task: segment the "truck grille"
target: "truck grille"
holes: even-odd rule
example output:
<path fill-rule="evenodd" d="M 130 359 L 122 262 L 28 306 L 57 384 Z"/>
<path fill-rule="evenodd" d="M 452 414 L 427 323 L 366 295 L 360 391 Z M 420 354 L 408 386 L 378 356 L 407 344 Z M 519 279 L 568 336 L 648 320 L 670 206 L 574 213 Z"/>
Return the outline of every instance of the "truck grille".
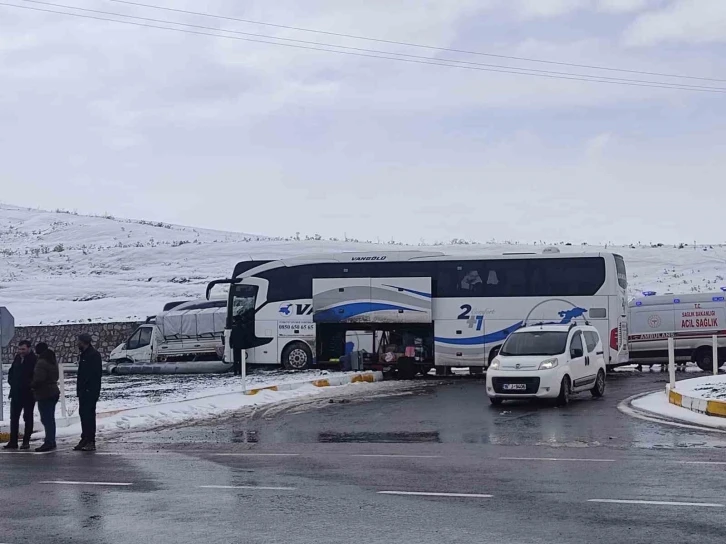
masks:
<path fill-rule="evenodd" d="M 519 394 L 532 395 L 537 393 L 540 385 L 540 377 L 492 377 L 492 385 L 496 393 L 505 394 Z M 525 384 L 527 389 L 504 389 L 504 384 Z"/>

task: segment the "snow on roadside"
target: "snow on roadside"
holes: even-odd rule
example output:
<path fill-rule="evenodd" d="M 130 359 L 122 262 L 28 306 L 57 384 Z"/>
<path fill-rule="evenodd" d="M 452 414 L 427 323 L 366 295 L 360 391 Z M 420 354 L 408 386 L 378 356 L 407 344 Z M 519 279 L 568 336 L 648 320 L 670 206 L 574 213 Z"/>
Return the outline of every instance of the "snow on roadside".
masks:
<path fill-rule="evenodd" d="M 668 400 L 668 396 L 664 391 L 660 391 L 635 399 L 631 403 L 634 408 L 647 411 L 666 418 L 713 428 L 726 430 L 726 419 L 694 412 L 684 408 L 671 404 Z"/>
<path fill-rule="evenodd" d="M 214 417 L 226 411 L 238 409 L 246 406 L 286 400 L 304 394 L 313 394 L 320 389 L 312 386 L 292 391 L 275 392 L 265 391 L 253 396 L 243 395 L 241 378 L 230 374 L 215 374 L 211 375 L 146 375 L 112 376 L 103 378 L 101 395 L 97 408 L 98 414 L 123 410 L 136 410 L 131 414 L 122 414 L 103 421 L 105 427 L 129 428 L 164 425 L 192 419 Z M 352 375 L 354 372 L 333 372 L 317 369 L 301 372 L 291 372 L 279 370 L 257 371 L 247 376 L 246 387 L 252 389 L 284 384 L 306 382 L 326 377 Z M 78 405 L 75 393 L 75 375 L 69 375 L 65 380 L 67 414 L 72 417 L 77 415 Z M 7 384 L 3 389 L 5 414 L 9 414 L 8 389 Z M 60 402 L 56 411 L 56 418 L 62 418 Z"/>
<path fill-rule="evenodd" d="M 675 391 L 691 397 L 713 400 L 726 400 L 726 374 L 715 376 L 705 376 L 676 382 Z"/>

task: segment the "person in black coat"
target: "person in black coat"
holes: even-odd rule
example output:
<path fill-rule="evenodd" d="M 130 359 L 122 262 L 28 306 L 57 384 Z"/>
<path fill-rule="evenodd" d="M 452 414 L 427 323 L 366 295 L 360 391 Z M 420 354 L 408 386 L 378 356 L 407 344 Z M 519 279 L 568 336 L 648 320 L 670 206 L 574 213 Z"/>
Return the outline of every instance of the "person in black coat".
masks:
<path fill-rule="evenodd" d="M 2 449 L 18 449 L 19 423 L 21 413 L 23 414 L 25 423 L 23 439 L 20 449 L 29 449 L 29 444 L 33 429 L 35 400 L 31 386 L 37 359 L 31 348 L 30 341 L 24 340 L 19 343 L 17 352 L 8 374 L 10 405 L 10 415 L 11 425 L 10 440 Z"/>
<path fill-rule="evenodd" d="M 60 396 L 60 391 L 58 386 L 59 376 L 59 369 L 56 356 L 53 350 L 49 349 L 46 343 L 41 342 L 36 345 L 36 351 L 38 359 L 35 369 L 32 385 L 33 393 L 38 404 L 41 420 L 45 430 L 45 439 L 43 444 L 34 451 L 42 453 L 51 451 L 56 449 L 56 433 L 55 408 Z"/>
<path fill-rule="evenodd" d="M 95 451 L 96 419 L 96 405 L 100 396 L 102 372 L 102 359 L 100 354 L 92 345 L 92 337 L 88 334 L 81 334 L 78 338 L 78 347 L 81 352 L 77 372 L 77 394 L 79 402 L 79 414 L 81 421 L 82 433 L 81 440 L 74 450 L 79 451 Z"/>

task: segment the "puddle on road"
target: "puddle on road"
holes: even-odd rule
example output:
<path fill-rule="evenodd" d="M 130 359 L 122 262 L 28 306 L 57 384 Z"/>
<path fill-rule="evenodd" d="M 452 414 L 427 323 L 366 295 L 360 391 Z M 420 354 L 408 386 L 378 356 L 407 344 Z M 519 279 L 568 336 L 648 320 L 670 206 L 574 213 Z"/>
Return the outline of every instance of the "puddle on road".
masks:
<path fill-rule="evenodd" d="M 318 434 L 318 442 L 325 443 L 437 443 L 441 442 L 439 432 L 435 431 L 431 432 L 348 432 L 344 433 L 332 432 L 323 432 Z"/>

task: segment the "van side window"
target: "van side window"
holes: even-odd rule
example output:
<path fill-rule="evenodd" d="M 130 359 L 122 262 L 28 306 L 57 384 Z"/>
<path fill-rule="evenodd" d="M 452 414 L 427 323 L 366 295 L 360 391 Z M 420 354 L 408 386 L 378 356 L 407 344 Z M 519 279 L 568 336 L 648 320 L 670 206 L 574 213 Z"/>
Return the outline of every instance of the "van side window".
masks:
<path fill-rule="evenodd" d="M 571 354 L 574 350 L 578 349 L 584 352 L 581 335 L 579 331 L 574 334 L 574 335 L 571 342 L 570 352 Z"/>
<path fill-rule="evenodd" d="M 584 331 L 585 342 L 586 342 L 588 352 L 593 352 L 597 348 L 598 338 L 597 334 L 591 331 Z"/>

